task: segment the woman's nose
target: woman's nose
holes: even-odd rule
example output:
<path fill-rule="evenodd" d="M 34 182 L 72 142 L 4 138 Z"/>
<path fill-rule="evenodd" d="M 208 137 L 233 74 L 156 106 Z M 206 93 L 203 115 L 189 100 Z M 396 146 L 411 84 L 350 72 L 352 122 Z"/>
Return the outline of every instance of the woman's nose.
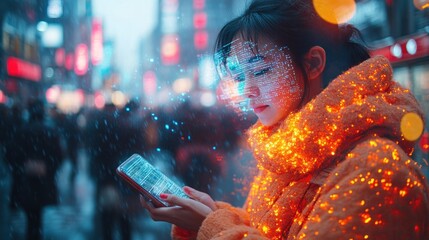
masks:
<path fill-rule="evenodd" d="M 259 96 L 260 94 L 260 92 L 259 87 L 251 83 L 253 81 L 246 81 L 244 88 L 244 96 L 246 96 L 248 98 L 254 98 Z"/>

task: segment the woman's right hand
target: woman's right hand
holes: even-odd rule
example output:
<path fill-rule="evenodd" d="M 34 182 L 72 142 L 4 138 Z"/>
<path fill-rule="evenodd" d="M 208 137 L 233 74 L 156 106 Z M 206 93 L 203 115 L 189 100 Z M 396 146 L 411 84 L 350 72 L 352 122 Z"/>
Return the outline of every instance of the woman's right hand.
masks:
<path fill-rule="evenodd" d="M 155 208 L 142 197 L 140 199 L 142 205 L 150 214 L 151 218 L 155 221 L 162 221 L 171 223 L 181 228 L 188 229 L 188 230 L 197 231 L 208 214 L 217 209 L 215 202 L 208 194 L 199 191 L 187 186 L 183 188 L 185 192 L 190 198 L 190 199 L 181 198 L 177 196 L 169 194 L 161 194 L 160 197 L 172 206 Z"/>

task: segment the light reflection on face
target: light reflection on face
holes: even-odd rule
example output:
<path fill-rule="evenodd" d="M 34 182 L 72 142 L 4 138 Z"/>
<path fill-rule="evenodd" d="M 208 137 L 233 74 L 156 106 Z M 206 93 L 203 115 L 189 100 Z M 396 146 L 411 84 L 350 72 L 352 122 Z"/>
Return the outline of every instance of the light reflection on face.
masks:
<path fill-rule="evenodd" d="M 217 68 L 222 81 L 228 81 L 237 88 L 230 92 L 232 101 L 238 101 L 238 105 L 245 103 L 253 110 L 263 125 L 268 126 L 272 126 L 285 118 L 292 112 L 298 109 L 303 97 L 304 91 L 304 79 L 293 60 L 287 47 L 278 47 L 272 42 L 265 39 L 262 39 L 256 44 L 238 38 L 231 43 L 231 51 L 228 57 L 223 60 L 224 64 L 218 64 Z"/>

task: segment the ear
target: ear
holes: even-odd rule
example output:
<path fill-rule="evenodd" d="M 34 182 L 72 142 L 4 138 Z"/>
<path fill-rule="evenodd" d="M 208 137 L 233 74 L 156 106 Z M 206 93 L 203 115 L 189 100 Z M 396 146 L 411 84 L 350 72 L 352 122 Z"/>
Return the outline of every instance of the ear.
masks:
<path fill-rule="evenodd" d="M 310 81 L 321 77 L 325 69 L 326 59 L 326 53 L 324 49 L 322 47 L 318 46 L 314 46 L 307 52 L 304 58 L 304 64 L 307 75 L 307 76 Z"/>

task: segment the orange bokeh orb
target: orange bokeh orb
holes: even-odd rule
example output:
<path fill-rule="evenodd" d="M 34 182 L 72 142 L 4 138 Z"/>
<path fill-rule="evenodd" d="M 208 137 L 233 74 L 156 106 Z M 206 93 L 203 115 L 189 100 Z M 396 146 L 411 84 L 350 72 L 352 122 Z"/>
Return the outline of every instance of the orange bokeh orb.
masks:
<path fill-rule="evenodd" d="M 354 15 L 356 11 L 356 4 L 354 0 L 313 0 L 313 4 L 316 11 L 321 18 L 330 23 L 337 24 L 341 24 L 346 22 L 350 20 Z"/>
<path fill-rule="evenodd" d="M 410 141 L 414 141 L 416 140 L 422 135 L 424 126 L 423 121 L 419 115 L 415 113 L 409 112 L 411 113 L 406 113 L 402 118 L 400 124 L 400 128 L 403 135 L 406 140 Z"/>
<path fill-rule="evenodd" d="M 422 10 L 429 8 L 429 1 L 427 0 L 413 0 L 414 5 L 417 9 Z"/>

